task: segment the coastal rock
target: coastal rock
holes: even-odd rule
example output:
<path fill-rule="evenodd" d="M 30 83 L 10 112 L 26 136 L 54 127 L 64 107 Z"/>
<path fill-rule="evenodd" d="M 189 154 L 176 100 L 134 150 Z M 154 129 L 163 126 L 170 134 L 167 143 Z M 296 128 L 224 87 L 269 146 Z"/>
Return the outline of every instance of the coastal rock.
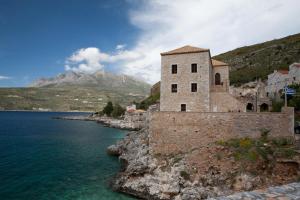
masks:
<path fill-rule="evenodd" d="M 108 147 L 107 150 L 107 154 L 114 156 L 120 156 L 121 153 L 120 150 L 117 145 L 112 145 Z"/>
<path fill-rule="evenodd" d="M 122 169 L 121 172 L 113 182 L 113 189 L 145 199 L 158 199 L 162 200 L 175 199 L 202 199 L 208 197 L 213 197 L 219 194 L 223 194 L 219 188 L 208 185 L 204 187 L 201 182 L 197 180 L 192 182 L 181 173 L 187 171 L 187 167 L 184 158 L 179 161 L 174 158 L 167 158 L 163 161 L 156 158 L 150 153 L 151 149 L 149 148 L 148 139 L 149 134 L 147 129 L 144 129 L 139 131 L 130 132 L 124 139 L 117 143 L 115 147 L 111 147 L 110 149 L 117 150 L 120 154 L 119 159 L 122 165 Z M 210 172 L 206 178 L 208 182 L 214 182 L 213 178 L 217 178 L 214 173 Z"/>

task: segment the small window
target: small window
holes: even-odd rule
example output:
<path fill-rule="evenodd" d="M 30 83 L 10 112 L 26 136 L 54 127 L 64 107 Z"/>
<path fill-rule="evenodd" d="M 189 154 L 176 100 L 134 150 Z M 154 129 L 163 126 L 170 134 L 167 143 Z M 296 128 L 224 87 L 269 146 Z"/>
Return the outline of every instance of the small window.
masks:
<path fill-rule="evenodd" d="M 293 77 L 294 82 L 296 79 L 296 77 Z"/>
<path fill-rule="evenodd" d="M 181 104 L 181 111 L 185 112 L 186 110 L 186 104 Z"/>
<path fill-rule="evenodd" d="M 193 73 L 197 73 L 197 64 L 195 63 L 193 64 L 191 64 L 191 72 Z"/>
<path fill-rule="evenodd" d="M 177 65 L 175 64 L 173 65 L 172 66 L 172 74 L 177 74 Z"/>
<path fill-rule="evenodd" d="M 191 86 L 191 92 L 197 92 L 197 83 L 192 83 Z"/>
<path fill-rule="evenodd" d="M 171 92 L 173 93 L 177 93 L 177 84 L 172 84 L 171 87 Z"/>

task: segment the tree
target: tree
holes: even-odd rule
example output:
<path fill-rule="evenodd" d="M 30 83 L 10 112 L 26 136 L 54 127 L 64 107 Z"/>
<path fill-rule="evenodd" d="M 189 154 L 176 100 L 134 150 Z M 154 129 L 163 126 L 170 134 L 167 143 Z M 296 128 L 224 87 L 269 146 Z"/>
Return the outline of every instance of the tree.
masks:
<path fill-rule="evenodd" d="M 103 110 L 103 114 L 106 114 L 107 116 L 111 116 L 111 114 L 113 111 L 113 105 L 111 101 L 109 101 L 108 103 L 107 101 L 107 105 L 106 105 Z"/>
<path fill-rule="evenodd" d="M 113 106 L 113 110 L 111 114 L 112 114 L 112 117 L 119 117 L 124 114 L 125 110 L 125 109 L 118 104 L 117 103 Z"/>

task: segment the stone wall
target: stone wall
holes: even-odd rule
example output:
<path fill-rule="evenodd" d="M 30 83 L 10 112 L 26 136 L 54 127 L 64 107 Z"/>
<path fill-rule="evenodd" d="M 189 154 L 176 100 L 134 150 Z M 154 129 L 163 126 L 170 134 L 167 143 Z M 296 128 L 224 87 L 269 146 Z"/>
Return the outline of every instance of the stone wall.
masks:
<path fill-rule="evenodd" d="M 160 93 L 160 81 L 156 83 L 151 87 L 150 93 L 151 97 L 153 95 L 155 95 Z"/>
<path fill-rule="evenodd" d="M 261 130 L 266 129 L 270 130 L 269 137 L 293 137 L 294 117 L 294 112 L 293 108 L 284 108 L 282 113 L 242 113 L 200 112 L 155 112 L 150 115 L 150 135 L 149 140 L 152 153 L 157 154 L 171 154 L 181 152 L 188 152 L 197 147 L 204 146 L 216 141 L 239 137 L 259 137 L 261 133 Z"/>
<path fill-rule="evenodd" d="M 133 129 L 140 129 L 145 127 L 146 126 L 146 122 L 147 112 L 126 112 L 124 116 L 124 123 L 126 123 L 128 127 L 132 128 Z"/>
<path fill-rule="evenodd" d="M 243 102 L 239 100 L 227 92 L 211 92 L 211 112 L 246 112 L 246 104 Z"/>
<path fill-rule="evenodd" d="M 212 85 L 216 84 L 215 83 L 215 74 L 218 73 L 221 75 L 221 83 L 223 83 L 224 87 L 229 88 L 229 71 L 228 66 L 215 66 L 217 67 L 213 67 Z"/>
<path fill-rule="evenodd" d="M 210 108 L 210 99 L 209 94 L 210 96 L 211 64 L 210 56 L 209 52 L 203 52 L 199 53 L 178 54 L 174 55 L 165 55 L 161 57 L 161 83 L 160 110 L 163 111 L 180 111 L 181 107 L 181 104 L 186 104 L 187 111 L 204 112 L 208 112 Z M 171 74 L 171 68 L 172 64 L 177 64 L 177 74 Z M 191 64 L 197 63 L 197 73 L 191 73 Z M 191 92 L 191 83 L 197 83 L 197 92 Z M 177 84 L 177 93 L 171 93 L 171 84 Z"/>

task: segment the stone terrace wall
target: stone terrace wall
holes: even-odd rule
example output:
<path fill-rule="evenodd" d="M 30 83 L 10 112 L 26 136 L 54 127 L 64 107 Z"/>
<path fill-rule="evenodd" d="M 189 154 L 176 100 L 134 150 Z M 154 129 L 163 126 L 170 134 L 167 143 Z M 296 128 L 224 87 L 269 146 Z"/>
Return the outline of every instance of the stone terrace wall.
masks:
<path fill-rule="evenodd" d="M 153 154 L 169 154 L 189 151 L 200 146 L 204 146 L 210 143 L 237 137 L 259 137 L 262 129 L 266 129 L 270 130 L 269 136 L 274 137 L 294 137 L 293 129 L 294 125 L 294 112 L 293 108 L 284 108 L 282 113 L 250 113 L 208 112 L 155 112 L 151 114 L 150 121 L 150 135 L 149 139 L 150 145 Z"/>

